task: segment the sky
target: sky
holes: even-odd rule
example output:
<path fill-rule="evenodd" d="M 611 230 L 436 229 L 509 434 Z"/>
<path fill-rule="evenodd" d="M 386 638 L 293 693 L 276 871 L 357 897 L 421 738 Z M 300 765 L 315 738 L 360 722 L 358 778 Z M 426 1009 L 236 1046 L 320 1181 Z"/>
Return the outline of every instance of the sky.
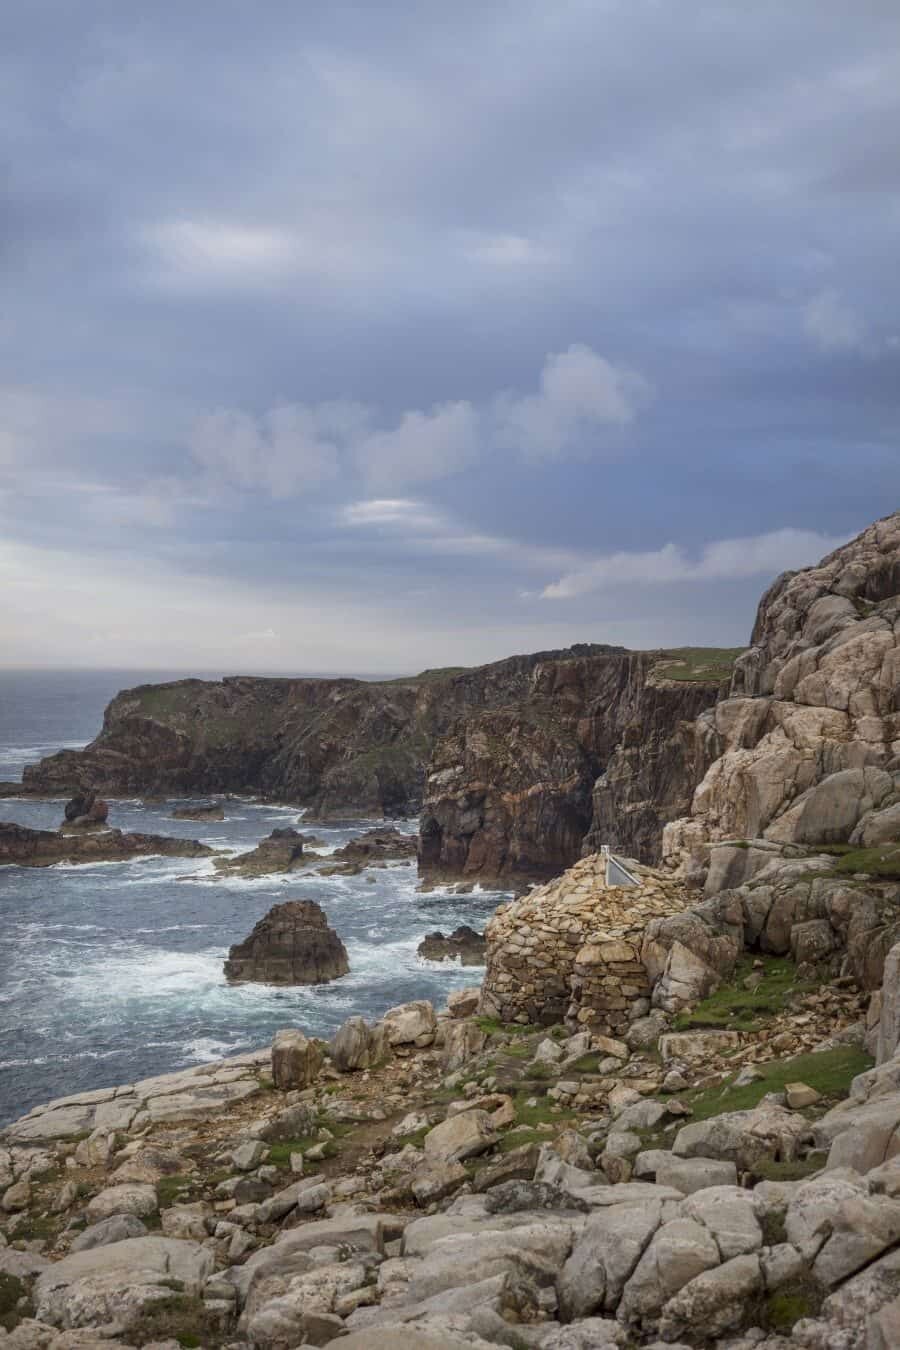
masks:
<path fill-rule="evenodd" d="M 807 566 L 900 504 L 900 7 L 892 0 L 458 0 L 207 1 L 129 5 L 114 0 L 35 0 L 0 8 L 0 665 L 391 674 L 591 641 L 638 647 L 745 644 L 761 592 L 781 570 Z"/>

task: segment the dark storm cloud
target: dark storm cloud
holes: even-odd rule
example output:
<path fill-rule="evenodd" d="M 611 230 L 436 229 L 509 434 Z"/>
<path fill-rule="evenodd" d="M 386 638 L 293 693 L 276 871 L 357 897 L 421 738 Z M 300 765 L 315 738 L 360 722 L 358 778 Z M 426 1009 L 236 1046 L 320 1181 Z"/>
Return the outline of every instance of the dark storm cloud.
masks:
<path fill-rule="evenodd" d="M 771 572 L 804 563 L 897 504 L 900 328 L 895 260 L 900 201 L 900 11 L 884 0 L 669 4 L 653 0 L 498 0 L 492 3 L 156 4 L 32 2 L 0 14 L 3 311 L 0 315 L 0 519 L 13 619 L 6 659 L 66 662 L 75 642 L 95 662 L 217 663 L 237 631 L 276 633 L 260 652 L 237 643 L 235 665 L 380 668 L 481 657 L 583 637 L 634 642 L 741 641 Z M 69 601 L 53 586 L 66 573 Z"/>

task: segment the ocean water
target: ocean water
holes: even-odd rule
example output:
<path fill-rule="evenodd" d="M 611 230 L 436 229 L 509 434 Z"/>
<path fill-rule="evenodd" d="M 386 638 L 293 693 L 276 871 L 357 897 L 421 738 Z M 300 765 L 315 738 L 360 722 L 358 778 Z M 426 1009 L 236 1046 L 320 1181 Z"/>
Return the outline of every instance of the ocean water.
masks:
<path fill-rule="evenodd" d="M 441 1007 L 450 990 L 480 981 L 482 970 L 420 961 L 415 947 L 426 932 L 467 922 L 479 928 L 506 894 L 491 890 L 459 895 L 447 888 L 421 893 L 414 863 L 400 862 L 353 877 L 319 877 L 302 873 L 251 880 L 219 877 L 208 859 L 151 859 L 36 869 L 0 866 L 0 1125 L 52 1097 L 123 1082 L 264 1045 L 281 1026 L 300 1026 L 310 1034 L 329 1035 L 348 1015 L 376 1016 L 389 1006 L 414 998 L 429 998 Z M 132 672 L 0 674 L 0 779 L 19 780 L 23 763 L 63 747 L 83 745 L 100 727 L 103 706 L 118 688 L 148 679 Z M 320 987 L 228 986 L 221 970 L 229 945 L 243 939 L 272 905 L 291 898 L 316 899 L 348 948 L 350 975 Z M 171 820 L 174 799 L 147 807 L 139 800 L 112 801 L 109 822 L 117 827 L 195 838 L 236 855 L 278 827 L 299 823 L 297 807 L 223 798 L 226 818 L 222 823 Z M 0 819 L 38 828 L 55 828 L 62 819 L 64 800 L 0 799 Z M 329 852 L 377 822 L 359 820 L 307 827 Z M 414 832 L 416 821 L 397 822 L 403 830 Z"/>

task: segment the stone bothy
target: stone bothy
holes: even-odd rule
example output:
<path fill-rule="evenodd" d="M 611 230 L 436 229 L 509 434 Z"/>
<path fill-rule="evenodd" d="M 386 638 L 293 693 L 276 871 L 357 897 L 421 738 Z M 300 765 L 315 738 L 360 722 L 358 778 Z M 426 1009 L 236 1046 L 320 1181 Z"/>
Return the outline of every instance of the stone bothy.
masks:
<path fill-rule="evenodd" d="M 609 885 L 606 859 L 597 853 L 581 860 L 559 878 L 498 909 L 486 927 L 487 965 L 480 1005 L 481 1012 L 508 1021 L 549 1024 L 563 1020 L 570 1026 L 612 1036 L 627 1028 L 636 999 L 650 999 L 650 979 L 640 956 L 645 929 L 652 920 L 669 917 L 687 908 L 691 902 L 683 882 L 631 860 L 623 860 L 636 885 Z M 611 880 L 622 877 L 617 868 Z"/>

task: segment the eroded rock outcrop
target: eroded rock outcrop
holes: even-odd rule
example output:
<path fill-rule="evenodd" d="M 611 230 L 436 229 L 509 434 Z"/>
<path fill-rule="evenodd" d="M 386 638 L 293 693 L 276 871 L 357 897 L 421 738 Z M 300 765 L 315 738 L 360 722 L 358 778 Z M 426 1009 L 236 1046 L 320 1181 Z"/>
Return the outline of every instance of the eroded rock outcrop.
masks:
<path fill-rule="evenodd" d="M 186 858 L 211 856 L 215 850 L 197 841 L 114 829 L 69 833 L 32 829 L 15 824 L 0 822 L 0 864 L 15 864 L 20 866 L 45 867 L 60 862 L 88 863 L 157 855 Z"/>
<path fill-rule="evenodd" d="M 216 863 L 217 870 L 229 874 L 251 877 L 262 876 L 274 873 L 292 872 L 306 867 L 316 855 L 304 854 L 304 836 L 292 828 L 277 828 L 253 849 L 231 858 L 218 859 Z"/>
<path fill-rule="evenodd" d="M 423 959 L 442 962 L 447 961 L 457 962 L 462 965 L 480 966 L 485 963 L 486 943 L 485 937 L 467 925 L 462 925 L 447 936 L 439 930 L 429 934 L 418 944 L 417 953 Z"/>
<path fill-rule="evenodd" d="M 347 974 L 350 969 L 346 949 L 336 932 L 329 927 L 324 911 L 313 901 L 290 901 L 275 906 L 258 922 L 247 940 L 231 947 L 224 968 L 229 982 L 259 982 L 284 985 L 325 983 Z"/>
<path fill-rule="evenodd" d="M 728 697 L 698 719 L 695 732 L 698 744 L 712 745 L 717 755 L 694 793 L 690 816 L 672 822 L 664 831 L 663 855 L 681 868 L 706 866 L 710 841 L 732 839 L 815 845 L 860 842 L 872 837 L 882 842 L 895 831 L 900 792 L 900 512 L 879 521 L 814 567 L 780 577 L 761 600 L 750 649 L 737 661 Z"/>

